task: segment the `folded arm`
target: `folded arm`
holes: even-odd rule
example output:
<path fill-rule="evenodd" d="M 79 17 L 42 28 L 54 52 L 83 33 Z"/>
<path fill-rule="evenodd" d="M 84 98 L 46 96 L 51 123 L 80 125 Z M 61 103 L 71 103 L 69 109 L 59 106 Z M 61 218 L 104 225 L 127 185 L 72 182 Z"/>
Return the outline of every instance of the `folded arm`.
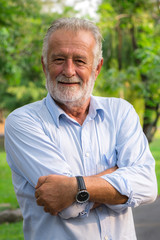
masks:
<path fill-rule="evenodd" d="M 7 156 L 7 160 L 12 170 L 24 178 L 26 182 L 30 182 L 31 186 L 35 187 L 39 178 L 45 175 L 60 175 L 72 177 L 73 175 L 70 167 L 67 163 L 65 158 L 63 154 L 53 141 L 45 134 L 44 130 L 40 122 L 33 120 L 32 116 L 26 115 L 21 114 L 17 115 L 13 113 L 6 121 L 5 136 L 6 148 Z M 80 207 L 74 204 L 74 209 L 76 209 L 76 215 L 75 214 L 72 205 L 71 207 L 71 211 L 68 211 L 67 218 L 73 217 L 83 213 L 84 210 L 89 208 L 85 204 Z M 74 201 L 73 197 L 65 206 L 65 207 L 70 206 Z M 109 174 L 112 170 L 107 170 Z M 23 193 L 25 197 L 25 190 Z M 69 178 L 70 181 L 73 178 Z M 60 207 L 62 210 L 64 207 Z M 77 184 L 76 187 L 76 192 L 77 190 Z M 67 200 L 69 198 L 66 196 Z M 43 177 L 40 179 L 44 179 Z"/>
<path fill-rule="evenodd" d="M 133 107 L 131 107 L 120 117 L 121 121 L 116 121 L 116 144 L 115 149 L 117 157 L 117 163 L 118 169 L 114 171 L 109 174 L 104 172 L 96 176 L 84 177 L 87 189 L 90 193 L 90 201 L 96 203 L 94 206 L 98 203 L 100 204 L 104 204 L 108 207 L 117 212 L 122 211 L 126 208 L 130 207 L 134 207 L 154 201 L 157 195 L 157 184 L 155 172 L 155 162 L 149 149 L 148 142 L 144 134 L 140 125 L 139 119 Z M 71 202 L 73 203 L 75 196 L 75 192 L 77 192 L 77 187 L 74 177 L 68 181 L 73 180 L 74 185 L 72 186 L 76 191 L 71 194 Z M 44 204 L 42 199 L 38 199 L 38 204 Z M 53 210 L 53 214 L 58 211 L 60 210 Z M 50 209 L 52 213 L 52 206 Z"/>
<path fill-rule="evenodd" d="M 35 195 L 37 199 L 37 204 L 44 207 L 44 211 L 52 213 L 50 214 L 56 215 L 63 210 L 68 207 L 72 205 L 75 201 L 76 195 L 78 190 L 77 181 L 75 177 L 71 177 L 52 175 L 40 177 L 38 183 L 36 187 Z M 87 189 L 90 195 L 90 201 L 96 204 L 92 207 L 94 208 L 102 204 L 122 204 L 126 202 L 128 198 L 122 195 L 108 182 L 101 178 L 101 176 L 109 174 L 117 170 L 117 166 L 112 168 L 93 176 L 85 177 L 84 178 Z"/>

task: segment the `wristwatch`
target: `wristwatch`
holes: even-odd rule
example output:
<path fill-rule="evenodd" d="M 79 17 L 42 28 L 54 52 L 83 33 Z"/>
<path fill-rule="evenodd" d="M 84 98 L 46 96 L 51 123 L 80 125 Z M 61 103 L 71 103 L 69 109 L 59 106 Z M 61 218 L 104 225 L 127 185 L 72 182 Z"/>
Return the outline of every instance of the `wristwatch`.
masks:
<path fill-rule="evenodd" d="M 86 189 L 85 183 L 83 177 L 81 176 L 76 176 L 77 181 L 78 185 L 78 192 L 76 196 L 76 199 L 77 203 L 83 204 L 84 203 L 88 201 L 90 196 L 87 190 Z"/>

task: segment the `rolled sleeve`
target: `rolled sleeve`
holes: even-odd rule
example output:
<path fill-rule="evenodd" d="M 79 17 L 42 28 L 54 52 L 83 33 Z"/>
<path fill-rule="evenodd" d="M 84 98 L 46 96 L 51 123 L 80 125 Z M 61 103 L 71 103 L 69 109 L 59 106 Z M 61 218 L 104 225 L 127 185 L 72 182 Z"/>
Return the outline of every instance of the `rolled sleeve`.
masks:
<path fill-rule="evenodd" d="M 128 197 L 128 201 L 124 204 L 118 205 L 106 205 L 116 211 L 121 211 L 128 207 L 136 207 L 141 204 L 145 204 L 153 202 L 157 196 L 157 182 L 155 172 L 155 161 L 150 151 L 148 142 L 141 128 L 138 116 L 135 111 L 133 107 L 130 107 L 127 113 L 122 116 L 118 126 L 117 127 L 117 143 L 116 147 L 117 159 L 117 163 L 118 169 L 114 172 L 110 174 L 102 176 L 102 178 L 109 182 L 119 193 Z"/>
<path fill-rule="evenodd" d="M 150 161 L 148 157 L 148 160 L 144 165 L 138 164 L 134 166 L 127 167 L 123 167 L 118 169 L 114 172 L 110 174 L 101 177 L 104 179 L 108 182 L 120 193 L 128 197 L 128 201 L 124 204 L 116 205 L 106 205 L 113 210 L 117 211 L 123 211 L 125 208 L 130 207 L 136 207 L 140 205 L 141 204 L 145 204 L 153 202 L 156 199 L 157 195 L 157 182 L 155 172 L 155 167 L 153 158 L 150 155 Z"/>
<path fill-rule="evenodd" d="M 119 169 L 114 173 L 106 175 L 101 178 L 105 179 L 108 182 L 120 193 L 128 197 L 128 201 L 124 204 L 114 205 L 107 205 L 108 207 L 117 212 L 122 211 L 126 208 L 129 207 L 136 207 L 142 204 L 147 204 L 152 202 L 156 199 L 157 195 L 157 182 L 154 169 L 154 166 L 135 166 L 137 167 L 132 167 Z"/>

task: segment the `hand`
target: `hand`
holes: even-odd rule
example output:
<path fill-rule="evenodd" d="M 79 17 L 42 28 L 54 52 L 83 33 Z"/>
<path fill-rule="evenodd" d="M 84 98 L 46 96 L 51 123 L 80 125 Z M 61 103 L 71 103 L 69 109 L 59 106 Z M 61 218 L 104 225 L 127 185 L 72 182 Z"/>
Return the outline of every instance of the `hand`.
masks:
<path fill-rule="evenodd" d="M 49 212 L 53 215 L 57 215 L 58 213 L 59 212 L 68 207 L 75 201 L 75 197 L 77 192 L 77 183 L 76 178 L 59 175 L 51 175 L 47 176 L 43 176 L 39 178 L 38 182 L 36 187 L 35 196 L 37 200 L 37 204 L 40 206 L 44 206 L 44 210 L 45 212 Z"/>

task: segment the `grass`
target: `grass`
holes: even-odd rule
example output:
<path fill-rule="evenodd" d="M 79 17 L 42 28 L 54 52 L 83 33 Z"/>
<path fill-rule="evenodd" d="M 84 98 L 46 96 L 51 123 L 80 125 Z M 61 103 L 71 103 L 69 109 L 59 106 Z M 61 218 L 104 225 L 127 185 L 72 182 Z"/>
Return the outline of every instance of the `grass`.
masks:
<path fill-rule="evenodd" d="M 153 142 L 150 144 L 150 148 L 153 155 L 156 161 L 156 173 L 158 185 L 158 193 L 160 196 L 160 130 L 158 130 L 155 137 Z"/>
<path fill-rule="evenodd" d="M 2 148 L 0 148 L 0 211 L 7 209 L 15 209 L 19 207 L 14 190 L 14 188 L 12 184 L 11 171 L 6 161 L 6 154 Z M 0 240 L 24 240 L 23 233 L 23 222 L 21 221 L 22 222 L 12 223 L 8 223 L 0 224 Z"/>
<path fill-rule="evenodd" d="M 0 225 L 0 240 L 24 240 L 23 233 L 23 231 L 22 222 L 17 222 L 19 223 L 9 223 L 11 224 L 5 223 Z"/>
<path fill-rule="evenodd" d="M 11 175 L 11 171 L 6 161 L 6 155 L 3 149 L 0 146 L 0 211 L 4 210 L 5 208 L 9 208 L 14 209 L 18 207 L 18 202 L 17 202 L 12 183 Z M 21 240 L 25 239 L 23 237 L 22 222 L 17 222 L 19 223 L 14 223 L 10 224 L 6 223 L 0 225 L 0 240 Z M 158 192 L 160 195 L 160 147 L 159 149 L 160 143 L 160 134 L 158 131 L 157 133 L 154 140 L 150 145 L 150 148 L 153 155 L 156 161 L 156 171 L 157 179 L 159 184 L 158 188 Z M 5 203 L 6 205 L 3 204 Z"/>
<path fill-rule="evenodd" d="M 1 205 L 5 203 L 10 204 L 10 208 L 8 205 L 7 209 L 8 208 L 14 209 L 18 207 L 19 206 L 15 195 L 13 186 L 12 184 L 11 171 L 6 161 L 6 155 L 5 153 L 1 148 L 0 152 L 0 210 L 4 210 L 1 208 L 7 208 L 4 206 L 5 207 L 1 206 Z"/>

